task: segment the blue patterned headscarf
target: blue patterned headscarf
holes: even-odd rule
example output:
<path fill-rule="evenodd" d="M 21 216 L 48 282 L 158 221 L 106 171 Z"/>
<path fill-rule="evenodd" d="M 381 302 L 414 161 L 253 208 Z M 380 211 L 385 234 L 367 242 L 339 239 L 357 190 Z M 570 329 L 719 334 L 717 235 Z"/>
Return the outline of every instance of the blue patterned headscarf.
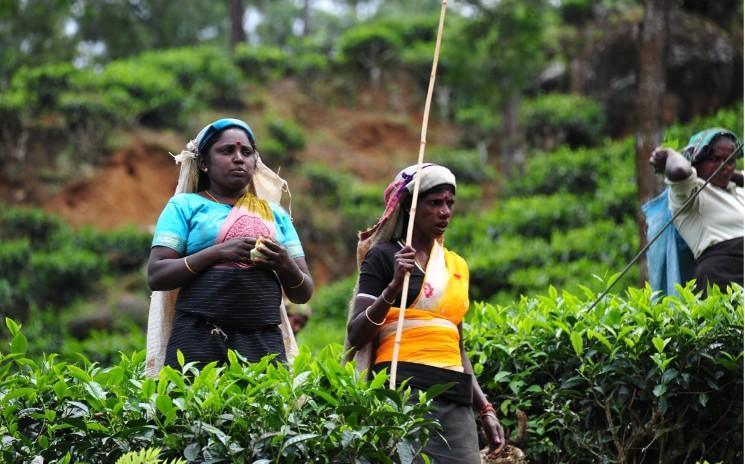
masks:
<path fill-rule="evenodd" d="M 704 160 L 708 154 L 708 149 L 716 138 L 720 136 L 731 138 L 738 147 L 740 143 L 738 137 L 732 132 L 726 129 L 720 128 L 710 128 L 697 133 L 692 136 L 682 154 L 694 165 Z M 743 157 L 742 150 L 737 157 Z"/>
<path fill-rule="evenodd" d="M 255 136 L 250 126 L 241 120 L 233 118 L 224 118 L 215 121 L 206 126 L 197 134 L 196 141 L 197 147 L 199 152 L 202 152 L 205 147 L 219 134 L 224 130 L 232 127 L 236 127 L 243 130 L 247 134 L 249 141 L 254 149 L 256 148 Z"/>

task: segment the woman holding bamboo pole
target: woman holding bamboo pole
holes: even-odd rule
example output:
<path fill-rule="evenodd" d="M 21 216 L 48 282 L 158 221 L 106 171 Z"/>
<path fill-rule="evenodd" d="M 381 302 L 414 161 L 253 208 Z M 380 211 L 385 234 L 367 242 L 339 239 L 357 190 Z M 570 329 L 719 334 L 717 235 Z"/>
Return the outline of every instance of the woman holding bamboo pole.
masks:
<path fill-rule="evenodd" d="M 408 380 L 411 387 L 425 391 L 431 385 L 453 383 L 452 387 L 434 400 L 433 416 L 443 425 L 443 436 L 432 438 L 423 451 L 435 462 L 480 463 L 479 446 L 473 407 L 477 410 L 493 456 L 500 453 L 505 443 L 503 430 L 496 416 L 496 412 L 483 393 L 476 379 L 462 342 L 461 323 L 469 305 L 469 273 L 465 260 L 444 247 L 443 236 L 452 218 L 456 189 L 456 178 L 447 167 L 426 163 L 420 170 L 418 205 L 414 213 L 413 233 L 410 247 L 404 243 L 404 232 L 411 204 L 417 166 L 412 166 L 400 172 L 385 191 L 386 208 L 382 216 L 372 228 L 361 233 L 358 248 L 359 277 L 347 327 L 347 345 L 355 349 L 358 368 L 384 369 L 390 367 L 393 356 L 395 335 L 405 274 L 410 273 L 408 295 L 398 357 L 398 379 Z"/>

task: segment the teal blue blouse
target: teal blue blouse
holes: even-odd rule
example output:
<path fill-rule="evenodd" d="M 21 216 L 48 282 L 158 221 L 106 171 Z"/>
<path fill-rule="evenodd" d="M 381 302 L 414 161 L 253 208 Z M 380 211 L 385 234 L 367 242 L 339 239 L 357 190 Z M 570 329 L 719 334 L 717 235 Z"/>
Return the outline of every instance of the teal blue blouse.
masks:
<path fill-rule="evenodd" d="M 191 255 L 214 244 L 220 228 L 230 212 L 232 206 L 218 203 L 205 198 L 196 193 L 185 193 L 175 195 L 168 201 L 157 222 L 151 246 L 164 246 L 174 250 L 183 256 Z M 290 217 L 281 206 L 270 203 L 276 225 L 277 236 L 276 240 L 286 248 L 290 257 L 295 258 L 304 257 L 304 252 L 300 240 Z"/>

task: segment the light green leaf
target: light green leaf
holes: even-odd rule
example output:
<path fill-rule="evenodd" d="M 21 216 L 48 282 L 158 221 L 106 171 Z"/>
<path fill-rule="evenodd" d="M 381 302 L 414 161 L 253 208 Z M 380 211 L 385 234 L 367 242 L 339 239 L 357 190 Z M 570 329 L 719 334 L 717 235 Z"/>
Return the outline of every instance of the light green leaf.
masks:
<path fill-rule="evenodd" d="M 572 332 L 570 335 L 570 340 L 573 348 L 575 352 L 578 356 L 581 356 L 583 352 L 583 342 L 582 335 L 577 332 Z"/>

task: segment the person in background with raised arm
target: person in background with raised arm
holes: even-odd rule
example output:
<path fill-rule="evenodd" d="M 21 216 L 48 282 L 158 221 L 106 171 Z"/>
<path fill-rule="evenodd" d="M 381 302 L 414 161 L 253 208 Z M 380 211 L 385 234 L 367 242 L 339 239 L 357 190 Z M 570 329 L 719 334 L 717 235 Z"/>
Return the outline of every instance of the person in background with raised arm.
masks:
<path fill-rule="evenodd" d="M 743 193 L 743 172 L 735 170 L 735 161 L 743 155 L 737 136 L 729 130 L 718 128 L 709 128 L 692 136 L 682 155 L 671 148 L 659 147 L 651 154 L 650 161 L 656 172 L 664 173 L 666 182 L 669 186 L 669 203 L 672 215 L 684 210 L 674 221 L 675 226 L 693 253 L 696 263 L 696 289 L 707 296 L 707 285 L 716 285 L 723 291 L 729 283 L 743 284 L 743 234 L 745 226 L 745 205 Z M 721 169 L 687 206 L 683 206 L 690 196 L 702 186 L 716 171 L 725 162 Z M 734 151 L 740 152 L 730 158 Z"/>

